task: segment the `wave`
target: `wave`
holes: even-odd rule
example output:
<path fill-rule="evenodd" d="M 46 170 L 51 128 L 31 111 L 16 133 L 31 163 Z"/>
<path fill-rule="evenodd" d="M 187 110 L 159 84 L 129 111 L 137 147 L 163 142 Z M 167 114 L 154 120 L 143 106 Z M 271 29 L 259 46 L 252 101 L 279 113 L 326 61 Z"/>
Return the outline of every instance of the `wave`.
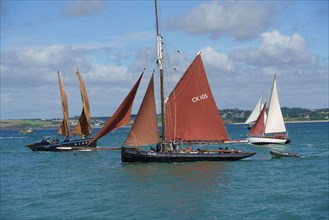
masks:
<path fill-rule="evenodd" d="M 15 136 L 17 137 L 13 136 L 9 136 L 11 137 L 0 137 L 0 139 L 24 139 L 29 137 L 23 137 Z"/>

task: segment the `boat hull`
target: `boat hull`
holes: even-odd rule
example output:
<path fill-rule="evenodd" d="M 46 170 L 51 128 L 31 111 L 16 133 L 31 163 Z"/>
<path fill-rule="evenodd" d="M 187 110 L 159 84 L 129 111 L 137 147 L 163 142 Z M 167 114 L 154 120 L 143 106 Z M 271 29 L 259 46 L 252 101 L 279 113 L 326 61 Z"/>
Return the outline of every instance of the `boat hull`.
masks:
<path fill-rule="evenodd" d="M 141 150 L 134 148 L 128 148 L 122 147 L 121 152 L 121 158 L 122 162 L 161 162 L 168 163 L 177 162 L 175 163 L 181 162 L 185 162 L 208 161 L 234 161 L 249 157 L 255 154 L 255 152 L 244 152 L 232 150 L 228 150 L 221 152 L 193 152 L 189 153 L 167 152 L 153 152 Z"/>
<path fill-rule="evenodd" d="M 278 151 L 271 149 L 270 152 L 271 156 L 274 157 L 298 157 L 300 156 L 295 153 L 286 152 Z"/>
<path fill-rule="evenodd" d="M 88 138 L 84 139 L 80 139 L 64 142 L 53 143 L 49 142 L 45 142 L 43 141 L 30 144 L 25 145 L 33 151 L 51 151 L 55 152 L 68 151 L 84 151 L 88 150 L 92 148 L 96 148 L 96 142 L 89 146 L 87 146 L 92 139 L 93 138 Z"/>
<path fill-rule="evenodd" d="M 288 144 L 290 141 L 287 139 L 278 138 L 264 137 L 248 137 L 247 139 L 249 143 L 257 145 L 275 144 Z"/>

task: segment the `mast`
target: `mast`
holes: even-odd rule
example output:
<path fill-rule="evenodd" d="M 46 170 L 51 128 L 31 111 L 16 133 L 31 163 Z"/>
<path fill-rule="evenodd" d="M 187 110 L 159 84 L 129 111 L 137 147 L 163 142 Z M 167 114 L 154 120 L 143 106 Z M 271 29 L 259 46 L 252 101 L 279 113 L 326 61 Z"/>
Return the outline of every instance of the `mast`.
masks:
<path fill-rule="evenodd" d="M 61 135 L 68 137 L 70 136 L 69 118 L 68 115 L 68 105 L 67 98 L 63 83 L 62 82 L 59 71 L 57 71 L 59 84 L 60 90 L 61 101 L 62 105 L 63 119 L 62 123 L 58 131 L 58 134 Z"/>
<path fill-rule="evenodd" d="M 161 122 L 162 120 L 161 126 L 162 130 L 161 137 L 162 135 L 161 142 L 161 148 L 163 151 L 164 147 L 163 144 L 165 136 L 165 119 L 164 100 L 164 92 L 163 73 L 163 66 L 162 47 L 162 38 L 160 32 L 159 34 L 158 20 L 157 1 L 158 0 L 155 0 L 155 6 L 156 24 L 157 44 L 157 63 L 159 66 L 160 80 L 160 84 L 161 104 Z"/>

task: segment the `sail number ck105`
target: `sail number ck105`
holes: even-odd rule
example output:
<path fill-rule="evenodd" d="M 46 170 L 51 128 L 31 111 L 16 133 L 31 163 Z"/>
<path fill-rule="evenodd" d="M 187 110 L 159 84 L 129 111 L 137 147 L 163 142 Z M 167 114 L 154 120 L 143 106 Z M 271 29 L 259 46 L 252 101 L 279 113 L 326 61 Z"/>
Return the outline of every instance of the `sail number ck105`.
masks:
<path fill-rule="evenodd" d="M 198 96 L 196 96 L 192 98 L 192 102 L 194 103 L 202 101 L 208 98 L 208 96 L 205 92 L 205 94 Z"/>

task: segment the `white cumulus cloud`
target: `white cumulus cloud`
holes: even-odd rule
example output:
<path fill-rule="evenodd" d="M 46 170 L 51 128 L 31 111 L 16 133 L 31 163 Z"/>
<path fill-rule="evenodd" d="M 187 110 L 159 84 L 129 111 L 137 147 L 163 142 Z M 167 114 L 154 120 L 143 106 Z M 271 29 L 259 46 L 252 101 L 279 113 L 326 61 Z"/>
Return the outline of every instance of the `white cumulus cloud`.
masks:
<path fill-rule="evenodd" d="M 194 34 L 209 34 L 209 38 L 216 39 L 223 36 L 228 36 L 243 40 L 252 38 L 258 35 L 262 31 L 266 30 L 272 23 L 274 15 L 274 6 L 269 3 L 257 1 L 212 1 L 212 2 L 203 3 L 199 7 L 195 8 L 183 15 L 178 17 L 174 17 L 168 20 L 167 24 L 170 29 L 188 32 Z"/>
<path fill-rule="evenodd" d="M 303 67 L 317 64 L 319 60 L 317 55 L 311 54 L 308 50 L 307 44 L 304 38 L 300 34 L 296 33 L 290 36 L 286 36 L 282 34 L 276 30 L 271 31 L 273 32 L 266 32 L 261 35 L 261 41 L 260 45 L 256 48 L 249 48 L 245 50 L 235 51 L 232 56 L 235 60 L 240 61 L 245 61 L 254 65 L 259 66 L 267 66 L 290 65 L 294 65 L 299 67 Z"/>
<path fill-rule="evenodd" d="M 63 8 L 63 14 L 68 17 L 76 17 L 83 16 L 87 15 L 94 14 L 105 9 L 105 1 L 99 0 L 76 0 L 78 1 L 73 1 L 66 4 Z"/>
<path fill-rule="evenodd" d="M 202 49 L 203 54 L 203 58 L 206 65 L 210 68 L 211 68 L 224 72 L 228 73 L 236 71 L 237 68 L 233 60 L 230 59 L 227 54 L 216 52 L 213 48 L 208 46 Z"/>

